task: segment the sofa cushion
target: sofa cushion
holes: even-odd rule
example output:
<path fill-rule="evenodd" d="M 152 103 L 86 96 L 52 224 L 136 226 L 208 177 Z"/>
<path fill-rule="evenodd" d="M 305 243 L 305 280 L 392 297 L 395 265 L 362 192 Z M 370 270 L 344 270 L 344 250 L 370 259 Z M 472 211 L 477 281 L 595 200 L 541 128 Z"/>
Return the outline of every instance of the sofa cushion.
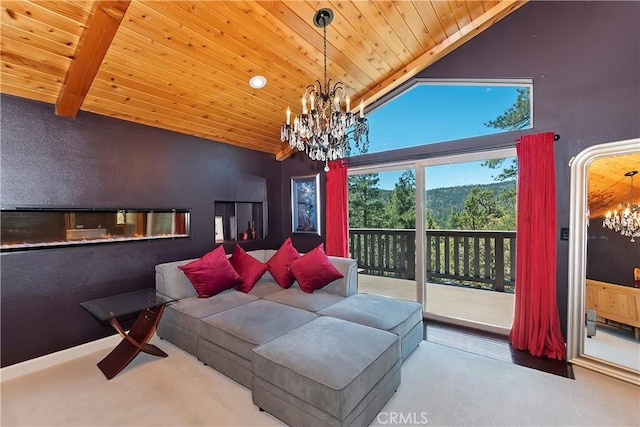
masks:
<path fill-rule="evenodd" d="M 259 299 L 255 296 L 242 293 L 232 289 L 228 289 L 218 294 L 213 298 L 202 299 L 195 297 L 184 298 L 167 306 L 164 311 L 160 323 L 170 323 L 180 328 L 188 330 L 198 334 L 200 330 L 200 319 L 247 303 Z"/>
<path fill-rule="evenodd" d="M 274 249 L 258 249 L 256 250 L 252 250 L 247 252 L 247 253 L 255 258 L 259 261 L 265 263 L 278 251 Z"/>
<path fill-rule="evenodd" d="M 301 256 L 294 247 L 290 238 L 287 238 L 275 254 L 271 257 L 267 263 L 268 270 L 279 285 L 283 288 L 289 288 L 295 280 L 293 273 L 292 273 L 287 265 Z"/>
<path fill-rule="evenodd" d="M 234 269 L 242 279 L 243 282 L 240 286 L 236 286 L 236 289 L 247 294 L 252 289 L 255 284 L 263 275 L 267 269 L 267 265 L 254 257 L 248 254 L 237 244 L 229 260 Z"/>
<path fill-rule="evenodd" d="M 268 300 L 295 307 L 312 312 L 316 312 L 341 301 L 344 300 L 344 297 L 331 293 L 320 290 L 310 294 L 303 291 L 294 285 L 288 289 L 283 289 L 279 292 L 265 296 L 264 298 Z"/>
<path fill-rule="evenodd" d="M 333 265 L 324 252 L 321 243 L 317 247 L 289 263 L 289 268 L 297 281 L 301 290 L 307 293 L 312 293 L 317 290 L 340 278 L 345 278 Z"/>
<path fill-rule="evenodd" d="M 403 337 L 422 321 L 422 305 L 416 302 L 383 296 L 360 293 L 347 298 L 340 302 L 319 311 L 319 315 L 334 317 L 391 332 Z"/>
<path fill-rule="evenodd" d="M 249 293 L 251 295 L 255 296 L 259 298 L 265 298 L 270 295 L 284 291 L 285 289 L 278 285 L 272 277 L 267 273 L 257 282 Z M 265 277 L 269 275 L 269 278 Z"/>
<path fill-rule="evenodd" d="M 200 258 L 187 264 L 178 267 L 189 279 L 200 298 L 208 298 L 232 287 L 241 285 L 243 283 L 241 278 L 236 272 L 226 256 L 223 245 L 221 245 Z"/>
<path fill-rule="evenodd" d="M 246 359 L 251 360 L 252 349 L 257 345 L 265 343 L 316 318 L 315 314 L 303 310 L 269 301 L 259 299 L 249 303 L 202 319 L 201 330 L 201 338 L 211 342 Z"/>

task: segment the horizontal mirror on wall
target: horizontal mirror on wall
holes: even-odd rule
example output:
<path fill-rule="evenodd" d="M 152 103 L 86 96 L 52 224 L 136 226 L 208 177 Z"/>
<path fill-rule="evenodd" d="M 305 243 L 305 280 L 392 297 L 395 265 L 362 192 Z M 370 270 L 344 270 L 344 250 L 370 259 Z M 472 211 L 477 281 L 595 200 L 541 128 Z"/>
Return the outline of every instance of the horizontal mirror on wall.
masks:
<path fill-rule="evenodd" d="M 15 208 L 0 210 L 0 250 L 4 251 L 33 249 L 86 244 L 189 237 L 190 211 L 186 209 L 85 209 Z"/>

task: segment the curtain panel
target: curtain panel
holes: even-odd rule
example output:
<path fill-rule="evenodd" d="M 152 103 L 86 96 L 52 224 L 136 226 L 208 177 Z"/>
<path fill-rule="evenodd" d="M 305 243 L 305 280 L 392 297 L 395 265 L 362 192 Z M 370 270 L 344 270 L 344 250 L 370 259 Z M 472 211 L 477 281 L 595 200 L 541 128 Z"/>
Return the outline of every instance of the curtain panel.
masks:
<path fill-rule="evenodd" d="M 347 257 L 349 252 L 348 245 L 348 195 L 347 176 L 348 164 L 346 160 L 336 160 L 329 162 L 329 172 L 326 173 L 325 181 L 326 201 L 326 234 L 325 251 L 327 255 Z"/>
<path fill-rule="evenodd" d="M 516 147 L 518 164 L 516 279 L 514 321 L 510 334 L 510 340 L 514 348 L 521 350 L 528 350 L 533 356 L 546 356 L 553 359 L 565 360 L 565 343 L 561 330 L 556 295 L 556 200 L 555 185 L 554 136 L 552 132 L 538 134 L 521 137 Z"/>

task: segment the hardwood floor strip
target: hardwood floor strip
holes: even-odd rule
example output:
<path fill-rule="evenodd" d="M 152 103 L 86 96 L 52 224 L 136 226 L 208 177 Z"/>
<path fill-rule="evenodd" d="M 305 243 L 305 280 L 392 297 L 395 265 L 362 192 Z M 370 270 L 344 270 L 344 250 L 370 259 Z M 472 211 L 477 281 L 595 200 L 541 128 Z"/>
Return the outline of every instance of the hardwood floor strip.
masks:
<path fill-rule="evenodd" d="M 518 365 L 569 378 L 575 379 L 572 366 L 564 361 L 555 360 L 544 357 L 535 357 L 526 351 L 516 350 L 510 344 L 507 337 L 497 334 L 438 321 L 429 320 L 424 322 L 424 340 L 431 342 L 469 352 L 475 354 Z"/>

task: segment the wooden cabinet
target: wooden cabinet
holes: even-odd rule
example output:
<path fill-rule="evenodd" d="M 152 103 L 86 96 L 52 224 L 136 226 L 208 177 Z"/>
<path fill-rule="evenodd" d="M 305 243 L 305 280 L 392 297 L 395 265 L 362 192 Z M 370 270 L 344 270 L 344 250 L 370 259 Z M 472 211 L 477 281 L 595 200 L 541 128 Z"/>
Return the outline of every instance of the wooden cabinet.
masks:
<path fill-rule="evenodd" d="M 640 339 L 640 289 L 587 279 L 586 280 L 586 308 L 594 308 L 598 317 L 633 326 L 636 339 Z"/>

